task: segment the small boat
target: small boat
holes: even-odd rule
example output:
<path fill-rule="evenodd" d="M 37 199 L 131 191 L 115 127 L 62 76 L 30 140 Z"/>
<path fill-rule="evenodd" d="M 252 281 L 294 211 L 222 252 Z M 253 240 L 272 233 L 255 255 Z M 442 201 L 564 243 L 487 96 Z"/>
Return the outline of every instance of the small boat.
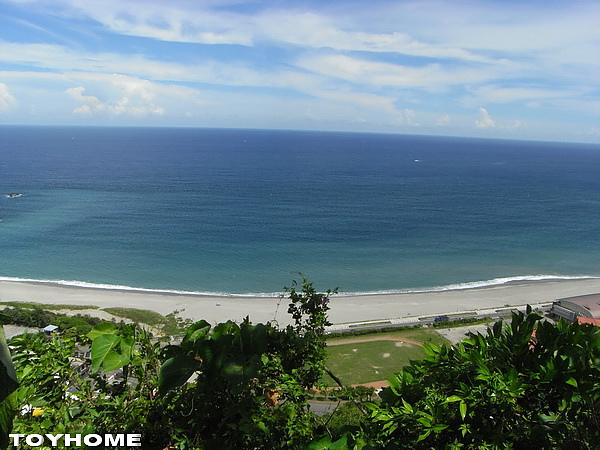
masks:
<path fill-rule="evenodd" d="M 9 198 L 14 198 L 22 196 L 22 194 L 20 193 L 10 193 L 6 194 L 6 197 Z"/>

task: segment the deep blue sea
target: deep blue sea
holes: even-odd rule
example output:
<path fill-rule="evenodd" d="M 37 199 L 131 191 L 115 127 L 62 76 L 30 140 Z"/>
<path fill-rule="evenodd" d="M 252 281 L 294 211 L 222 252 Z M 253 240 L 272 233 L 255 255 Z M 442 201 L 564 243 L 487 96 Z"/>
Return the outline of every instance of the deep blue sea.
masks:
<path fill-rule="evenodd" d="M 594 145 L 372 134 L 279 131 L 145 128 L 0 127 L 0 277 L 208 293 L 278 293 L 302 272 L 321 289 L 334 288 L 353 293 L 445 289 L 503 283 L 512 280 L 600 276 L 600 146 Z M 6 198 L 7 193 L 22 193 L 18 198 Z"/>

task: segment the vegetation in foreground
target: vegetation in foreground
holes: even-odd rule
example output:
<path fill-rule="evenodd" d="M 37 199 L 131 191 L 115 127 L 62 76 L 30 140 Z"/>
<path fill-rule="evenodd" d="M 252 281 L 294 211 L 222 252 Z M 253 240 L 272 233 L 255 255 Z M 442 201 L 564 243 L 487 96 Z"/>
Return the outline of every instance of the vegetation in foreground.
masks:
<path fill-rule="evenodd" d="M 131 324 L 120 329 L 109 323 L 97 324 L 87 336 L 61 336 L 25 335 L 10 340 L 15 372 L 5 347 L 0 340 L 0 433 L 32 433 L 141 433 L 144 447 L 189 449 L 214 448 L 309 448 L 318 449 L 341 448 L 521 448 L 534 445 L 538 448 L 600 448 L 600 328 L 561 322 L 555 326 L 532 313 L 514 313 L 510 324 L 498 322 L 486 335 L 474 334 L 457 346 L 427 345 L 425 359 L 414 361 L 389 380 L 391 386 L 382 392 L 380 401 L 368 401 L 368 395 L 346 404 L 331 417 L 316 418 L 308 407 L 311 387 L 320 385 L 325 370 L 326 347 L 324 329 L 327 323 L 328 294 L 317 293 L 306 279 L 298 291 L 295 284 L 289 291 L 289 310 L 295 324 L 279 330 L 271 324 L 223 323 L 213 327 L 203 320 L 189 326 L 180 345 L 157 342 L 144 330 Z M 91 344 L 91 359 L 73 357 L 80 344 Z"/>

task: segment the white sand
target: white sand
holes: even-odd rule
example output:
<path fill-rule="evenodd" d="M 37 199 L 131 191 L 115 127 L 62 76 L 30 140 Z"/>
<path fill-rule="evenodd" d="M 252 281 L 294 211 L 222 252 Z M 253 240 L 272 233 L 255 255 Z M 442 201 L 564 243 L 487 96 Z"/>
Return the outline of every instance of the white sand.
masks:
<path fill-rule="evenodd" d="M 330 321 L 334 323 L 356 322 L 451 313 L 461 311 L 550 302 L 560 298 L 600 292 L 600 279 L 541 281 L 482 288 L 437 292 L 355 296 L 346 297 L 342 295 L 334 296 L 331 300 Z M 248 314 L 252 322 L 263 322 L 275 319 L 282 325 L 290 322 L 287 312 L 287 298 L 282 300 L 277 313 L 279 298 L 225 297 L 160 293 L 137 291 L 113 290 L 66 286 L 46 283 L 11 281 L 0 281 L 0 301 L 26 301 L 57 304 L 92 305 L 103 307 L 126 307 L 152 310 L 164 314 L 179 310 L 182 317 L 198 320 L 203 319 L 213 323 L 229 320 L 241 321 Z"/>

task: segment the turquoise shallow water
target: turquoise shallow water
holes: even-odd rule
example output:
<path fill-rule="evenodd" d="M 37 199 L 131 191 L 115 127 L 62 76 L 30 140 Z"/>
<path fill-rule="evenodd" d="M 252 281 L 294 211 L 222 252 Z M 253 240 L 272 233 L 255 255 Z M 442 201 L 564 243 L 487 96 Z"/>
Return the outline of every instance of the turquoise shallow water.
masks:
<path fill-rule="evenodd" d="M 589 145 L 367 134 L 232 130 L 114 128 L 0 127 L 0 193 L 21 192 L 21 198 L 0 198 L 0 277 L 125 286 L 148 289 L 228 293 L 277 293 L 302 271 L 321 288 L 339 287 L 346 292 L 394 292 L 408 290 L 446 289 L 461 285 L 476 286 L 520 280 L 600 275 L 600 147 Z"/>

